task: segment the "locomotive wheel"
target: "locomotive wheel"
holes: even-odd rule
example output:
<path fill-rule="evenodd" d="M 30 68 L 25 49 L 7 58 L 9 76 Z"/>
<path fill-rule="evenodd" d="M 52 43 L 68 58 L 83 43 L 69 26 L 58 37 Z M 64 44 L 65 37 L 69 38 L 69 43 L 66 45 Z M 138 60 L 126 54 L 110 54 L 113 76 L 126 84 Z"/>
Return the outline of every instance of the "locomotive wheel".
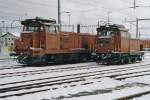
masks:
<path fill-rule="evenodd" d="M 124 64 L 125 62 L 126 61 L 122 58 L 120 61 L 120 64 Z"/>
<path fill-rule="evenodd" d="M 59 64 L 63 64 L 64 63 L 64 59 L 63 55 L 56 55 L 56 63 Z"/>
<path fill-rule="evenodd" d="M 133 57 L 131 60 L 132 63 L 135 63 L 136 61 L 135 57 L 134 59 Z"/>
<path fill-rule="evenodd" d="M 129 58 L 127 58 L 127 63 L 131 64 L 129 63 L 131 63 L 131 59 Z"/>
<path fill-rule="evenodd" d="M 138 61 L 142 61 L 142 58 L 140 57 L 139 56 Z"/>
<path fill-rule="evenodd" d="M 45 55 L 40 58 L 41 59 L 40 62 L 41 65 L 48 65 L 48 63 L 47 56 Z"/>

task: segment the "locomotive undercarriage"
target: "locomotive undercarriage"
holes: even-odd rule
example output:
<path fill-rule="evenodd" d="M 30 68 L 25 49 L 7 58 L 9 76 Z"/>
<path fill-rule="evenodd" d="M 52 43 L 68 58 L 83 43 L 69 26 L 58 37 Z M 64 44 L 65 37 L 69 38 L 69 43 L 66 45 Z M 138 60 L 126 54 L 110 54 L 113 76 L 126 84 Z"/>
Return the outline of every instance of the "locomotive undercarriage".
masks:
<path fill-rule="evenodd" d="M 142 61 L 143 53 L 101 53 L 97 54 L 97 56 L 96 62 L 98 62 L 100 64 L 108 65 L 113 64 L 125 64 L 134 63 L 138 61 Z"/>
<path fill-rule="evenodd" d="M 66 53 L 64 54 L 48 54 L 40 56 L 33 57 L 29 55 L 22 55 L 18 56 L 17 60 L 18 62 L 19 63 L 27 65 L 41 65 L 56 64 L 60 64 L 71 63 L 86 62 L 91 60 L 91 54 L 89 53 Z"/>

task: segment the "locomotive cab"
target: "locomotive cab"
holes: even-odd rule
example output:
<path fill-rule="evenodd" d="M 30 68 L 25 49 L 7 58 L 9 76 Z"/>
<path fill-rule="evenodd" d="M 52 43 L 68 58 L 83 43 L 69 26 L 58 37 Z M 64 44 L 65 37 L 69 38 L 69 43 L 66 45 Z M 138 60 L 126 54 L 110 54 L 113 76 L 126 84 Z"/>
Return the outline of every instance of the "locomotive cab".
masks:
<path fill-rule="evenodd" d="M 120 34 L 117 28 L 115 27 L 109 26 L 111 25 L 105 25 L 107 26 L 102 26 L 98 28 L 97 29 L 97 37 L 96 41 L 97 51 L 99 53 L 112 53 L 110 52 L 115 51 L 116 48 L 112 47 L 115 45 L 113 45 L 115 41 L 114 38 L 120 37 Z"/>
<path fill-rule="evenodd" d="M 115 36 L 116 38 L 120 36 L 120 34 L 117 29 L 116 27 L 109 25 L 105 25 L 103 26 L 99 26 L 101 27 L 97 28 L 97 35 L 96 42 L 96 46 L 97 60 L 99 63 L 106 64 L 111 61 L 108 61 L 112 59 L 112 51 L 113 52 L 115 50 L 114 47 L 115 38 L 114 40 Z M 114 54 L 113 56 L 117 56 L 117 54 Z"/>
<path fill-rule="evenodd" d="M 18 55 L 19 55 L 18 60 L 18 62 L 23 64 L 30 65 L 45 65 L 53 63 L 61 64 L 62 63 L 69 63 L 80 62 L 89 61 L 91 57 L 91 51 L 93 51 L 93 49 L 95 41 L 95 37 L 96 36 L 85 33 L 68 32 L 62 31 L 58 32 L 59 25 L 56 25 L 56 21 L 51 19 L 46 19 L 37 18 L 33 19 L 25 19 L 27 20 L 21 22 L 23 26 L 23 31 L 19 40 L 16 41 L 16 48 L 15 50 Z"/>
<path fill-rule="evenodd" d="M 139 52 L 140 50 L 140 44 L 138 39 L 131 39 L 130 34 L 126 28 L 122 25 L 118 25 L 114 24 L 115 25 L 104 25 L 97 28 L 96 48 L 97 57 L 97 61 L 104 64 L 120 64 L 134 62 L 140 60 L 141 60 L 141 53 Z"/>
<path fill-rule="evenodd" d="M 21 33 L 20 39 L 16 40 L 15 43 L 16 44 L 15 51 L 19 56 L 18 58 L 18 62 L 21 63 L 25 64 L 28 63 L 29 59 L 26 58 L 29 58 L 34 57 L 38 58 L 37 57 L 42 55 L 41 53 L 47 49 L 48 48 L 46 44 L 47 37 L 47 33 L 52 34 L 57 34 L 58 32 L 58 25 L 56 25 L 56 21 L 52 19 L 44 19 L 37 17 L 34 19 L 27 19 L 23 21 L 21 21 L 21 23 L 23 26 L 23 31 Z"/>
<path fill-rule="evenodd" d="M 47 48 L 45 44 L 46 44 L 46 35 L 47 33 L 52 34 L 57 34 L 58 32 L 58 26 L 54 24 L 56 24 L 56 21 L 54 20 L 48 20 L 42 19 L 37 17 L 36 19 L 28 19 L 24 21 L 22 21 L 23 29 L 23 31 L 21 35 L 25 35 L 20 37 L 26 38 L 24 37 L 28 37 L 29 40 L 29 38 L 31 39 L 27 42 L 31 42 L 29 44 L 31 45 L 29 46 L 32 51 L 41 50 L 46 50 Z M 33 55 L 35 54 L 33 51 Z M 30 35 L 31 33 L 31 37 Z"/>

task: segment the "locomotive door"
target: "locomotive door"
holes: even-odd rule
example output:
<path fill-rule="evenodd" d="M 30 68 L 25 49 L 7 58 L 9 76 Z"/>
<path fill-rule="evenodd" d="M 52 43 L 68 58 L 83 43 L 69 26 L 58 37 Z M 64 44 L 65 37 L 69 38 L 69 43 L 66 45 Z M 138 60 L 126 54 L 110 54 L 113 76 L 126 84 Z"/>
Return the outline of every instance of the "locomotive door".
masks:
<path fill-rule="evenodd" d="M 143 51 L 143 44 L 140 44 L 140 51 Z"/>
<path fill-rule="evenodd" d="M 88 49 L 88 36 L 82 36 L 82 48 Z"/>

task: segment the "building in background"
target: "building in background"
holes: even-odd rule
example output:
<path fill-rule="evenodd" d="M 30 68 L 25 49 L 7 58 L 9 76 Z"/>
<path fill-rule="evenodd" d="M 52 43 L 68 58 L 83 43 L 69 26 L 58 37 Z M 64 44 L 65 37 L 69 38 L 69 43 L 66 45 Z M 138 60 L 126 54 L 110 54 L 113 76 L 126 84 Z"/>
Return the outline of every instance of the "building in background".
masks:
<path fill-rule="evenodd" d="M 0 51 L 1 55 L 4 54 L 5 55 L 10 53 L 10 51 L 12 51 L 15 46 L 15 41 L 18 37 L 8 32 L 4 34 L 0 34 Z"/>
<path fill-rule="evenodd" d="M 2 43 L 1 38 L 0 39 L 0 52 L 1 54 Z M 0 38 L 2 35 L 2 33 L 0 31 Z"/>

